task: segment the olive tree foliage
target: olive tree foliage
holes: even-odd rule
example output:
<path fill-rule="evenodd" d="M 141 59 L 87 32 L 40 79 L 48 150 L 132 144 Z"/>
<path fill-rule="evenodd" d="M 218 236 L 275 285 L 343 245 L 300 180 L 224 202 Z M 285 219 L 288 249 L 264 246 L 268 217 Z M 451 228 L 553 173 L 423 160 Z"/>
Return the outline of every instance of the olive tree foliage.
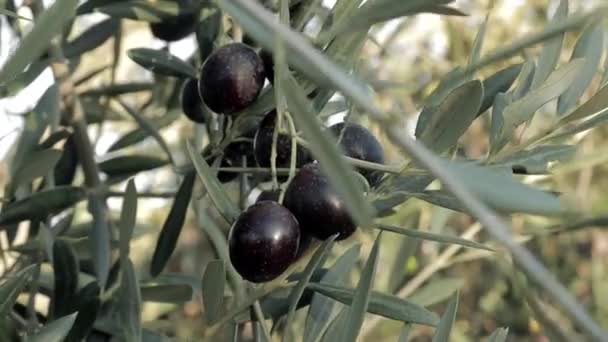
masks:
<path fill-rule="evenodd" d="M 516 38 L 495 50 L 482 53 L 485 31 L 492 22 L 491 16 L 479 29 L 467 64 L 457 66 L 438 80 L 435 88 L 416 105 L 421 109 L 413 139 L 404 131 L 404 115 L 380 108 L 375 88 L 361 78 L 358 59 L 372 29 L 392 19 L 412 17 L 425 12 L 445 16 L 466 16 L 449 0 L 338 0 L 330 9 L 317 0 L 266 1 L 238 0 L 193 1 L 190 8 L 173 1 L 57 0 L 47 7 L 37 0 L 27 2 L 34 15 L 31 31 L 21 32 L 15 2 L 7 0 L 0 10 L 21 40 L 0 71 L 0 93 L 4 98 L 19 93 L 49 66 L 55 79 L 32 110 L 24 115 L 25 124 L 8 163 L 9 176 L 0 213 L 0 230 L 9 241 L 0 278 L 0 340 L 76 341 L 97 338 L 132 341 L 169 339 L 176 336 L 163 314 L 175 312 L 187 301 L 202 300 L 200 340 L 235 340 L 251 325 L 257 340 L 354 341 L 367 335 L 381 319 L 402 322 L 401 342 L 423 325 L 434 329 L 433 341 L 448 341 L 458 310 L 460 281 L 445 278 L 414 288 L 401 285 L 403 264 L 416 250 L 412 241 L 426 240 L 449 245 L 441 255 L 448 259 L 464 248 L 490 253 L 515 268 L 519 285 L 529 290 L 530 301 L 546 300 L 560 309 L 586 339 L 606 341 L 608 334 L 520 239 L 514 239 L 508 219 L 513 214 L 553 217 L 562 232 L 598 223 L 566 201 L 567 195 L 526 183 L 524 175 L 550 175 L 553 163 L 576 159 L 572 136 L 603 124 L 608 117 L 608 95 L 604 48 L 606 7 L 570 14 L 567 0 L 561 0 L 554 16 L 541 30 Z M 360 264 L 360 244 L 337 253 L 335 237 L 319 242 L 278 279 L 257 286 L 244 281 L 229 262 L 227 231 L 247 203 L 246 193 L 265 178 L 280 184 L 277 174 L 294 176 L 295 169 L 265 168 L 247 164 L 223 166 L 220 157 L 228 145 L 256 127 L 267 112 L 274 109 L 286 120 L 293 121 L 292 141 L 305 146 L 319 163 L 361 231 L 375 242 Z M 216 48 L 239 39 L 272 54 L 275 74 L 254 103 L 235 115 L 223 116 L 205 110 L 206 124 L 189 123 L 195 131 L 174 147 L 162 136 L 164 128 L 183 118 L 179 97 L 183 81 L 196 77 L 203 62 Z M 350 116 L 364 117 L 379 126 L 406 161 L 397 165 L 383 165 L 344 158 L 335 140 L 322 126 L 327 115 L 347 110 Z M 121 57 L 125 21 L 157 23 L 182 15 L 184 10 L 195 13 L 197 52 L 185 61 L 162 49 L 134 47 Z M 415 199 L 469 215 L 478 222 L 460 236 L 431 232 L 385 223 L 405 203 Z M 214 255 L 199 275 L 186 275 L 169 271 L 167 266 L 190 210 L 200 231 L 210 242 Z M 374 284 L 378 263 L 384 235 L 399 234 L 408 237 L 392 267 L 395 285 L 376 292 Z M 110 71 L 114 76 L 119 59 L 128 58 L 154 74 L 154 82 L 111 82 L 79 92 L 77 86 Z M 475 120 L 485 120 L 490 141 L 488 154 L 475 161 L 459 155 L 459 140 Z M 139 200 L 154 195 L 171 198 L 171 207 L 160 229 L 152 230 L 136 221 Z M 179 187 L 169 194 L 138 193 L 133 176 L 166 168 L 179 179 Z M 126 122 L 135 127 L 111 146 L 108 156 L 96 158 L 91 128 L 114 122 Z M 114 52 L 106 66 L 75 75 L 82 59 L 111 39 Z M 156 241 L 145 270 L 133 262 L 132 240 L 149 234 Z M 70 33 L 80 17 L 95 12 L 107 14 L 107 18 L 76 36 Z M 536 134 L 519 139 L 522 131 L 549 103 L 548 123 Z M 385 173 L 380 183 L 363 189 L 354 167 Z M 169 309 L 143 325 L 143 306 L 152 302 L 169 304 Z M 160 151 L 153 156 L 139 150 L 143 140 L 156 142 Z M 577 39 L 568 60 L 560 59 L 567 36 Z M 135 106 L 127 100 L 144 92 L 153 93 L 150 102 Z M 109 197 L 122 197 L 122 209 L 116 213 L 106 205 Z M 506 341 L 508 329 L 498 329 L 488 338 L 492 341 Z M 13 244 L 17 231 L 27 227 L 27 242 Z M 239 175 L 230 185 L 219 182 L 222 172 Z M 313 18 L 319 31 L 313 35 L 301 33 Z M 486 77 L 482 71 L 499 63 L 508 65 Z M 79 226 L 72 221 L 88 212 L 91 221 Z M 40 312 L 36 298 L 48 297 L 49 306 Z M 485 230 L 486 242 L 475 241 L 478 230 Z"/>

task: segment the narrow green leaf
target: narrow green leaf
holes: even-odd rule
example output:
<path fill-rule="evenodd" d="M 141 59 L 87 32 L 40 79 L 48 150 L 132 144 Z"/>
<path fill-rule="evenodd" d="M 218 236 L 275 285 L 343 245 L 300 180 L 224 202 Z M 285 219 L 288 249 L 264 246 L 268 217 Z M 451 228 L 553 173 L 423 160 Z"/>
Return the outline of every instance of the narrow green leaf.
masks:
<path fill-rule="evenodd" d="M 593 115 L 603 110 L 608 107 L 608 84 L 605 84 L 602 88 L 597 91 L 589 100 L 570 113 L 565 115 L 560 118 L 560 121 L 565 123 L 585 118 Z"/>
<path fill-rule="evenodd" d="M 21 40 L 19 45 L 15 51 L 11 55 L 0 71 L 0 84 L 5 84 L 14 79 L 19 74 L 33 61 L 37 60 L 46 50 L 50 44 L 54 36 L 60 33 L 66 23 L 70 21 L 74 16 L 78 0 L 61 0 L 56 2 L 52 5 L 37 18 L 31 31 Z"/>
<path fill-rule="evenodd" d="M 53 169 L 59 160 L 62 154 L 62 151 L 55 149 L 45 149 L 43 150 L 35 151 L 28 155 L 14 175 L 11 184 L 15 189 L 22 185 L 24 185 L 38 178 L 46 176 L 49 171 Z"/>
<path fill-rule="evenodd" d="M 424 128 L 417 137 L 421 141 L 427 146 L 436 152 L 440 153 L 455 145 L 458 140 L 476 118 L 480 108 L 484 92 L 481 81 L 475 80 L 466 83 L 452 91 L 438 107 L 425 107 L 420 115 L 427 116 Z"/>
<path fill-rule="evenodd" d="M 43 219 L 48 215 L 54 214 L 66 209 L 83 200 L 86 196 L 85 189 L 79 187 L 63 186 L 36 193 L 15 202 L 9 204 L 4 207 L 0 213 L 0 225 L 4 226 L 20 222 L 24 220 Z"/>
<path fill-rule="evenodd" d="M 207 265 L 202 280 L 202 294 L 205 313 L 208 321 L 213 322 L 217 319 L 223 302 L 226 277 L 225 265 L 223 260 L 212 260 Z"/>
<path fill-rule="evenodd" d="M 606 120 L 608 120 L 608 106 L 602 110 L 596 113 L 591 117 L 579 123 L 573 123 L 564 127 L 557 132 L 551 134 L 548 138 L 555 139 L 559 139 L 565 137 L 571 136 L 577 133 L 585 131 L 597 127 L 601 124 L 605 123 Z"/>
<path fill-rule="evenodd" d="M 109 18 L 98 23 L 92 26 L 76 38 L 65 45 L 63 49 L 66 58 L 75 58 L 102 45 L 117 32 L 120 26 L 120 20 Z"/>
<path fill-rule="evenodd" d="M 502 149 L 509 141 L 509 136 L 502 133 L 502 131 L 504 124 L 504 119 L 503 114 L 505 109 L 513 102 L 512 100 L 511 93 L 498 93 L 494 100 L 490 128 L 490 155 L 493 155 Z"/>
<path fill-rule="evenodd" d="M 437 86 L 425 100 L 425 107 L 433 108 L 439 106 L 452 91 L 466 82 L 464 70 L 461 66 L 457 66 L 445 75 Z M 418 137 L 426 128 L 428 121 L 425 117 L 421 115 L 421 118 L 418 120 L 415 133 Z"/>
<path fill-rule="evenodd" d="M 93 216 L 93 226 L 89 234 L 88 239 L 90 251 L 92 252 L 92 260 L 98 284 L 100 288 L 105 288 L 111 265 L 111 230 L 110 223 L 105 215 L 100 215 L 106 208 L 106 204 L 104 199 L 97 198 L 96 196 L 89 196 L 89 210 Z"/>
<path fill-rule="evenodd" d="M 8 165 L 10 170 L 11 178 L 15 178 L 17 173 L 24 161 L 33 151 L 37 150 L 38 143 L 44 132 L 47 126 L 49 121 L 59 113 L 59 90 L 57 85 L 51 85 L 45 92 L 40 99 L 31 113 L 26 116 L 22 133 L 19 137 L 12 162 Z"/>
<path fill-rule="evenodd" d="M 119 305 L 118 313 L 120 318 L 122 331 L 127 342 L 137 342 L 142 341 L 141 316 L 141 296 L 139 288 L 139 282 L 132 263 L 130 259 L 128 259 L 122 266 L 122 279 L 120 287 L 118 307 Z"/>
<path fill-rule="evenodd" d="M 532 88 L 535 88 L 544 82 L 547 78 L 555 69 L 559 61 L 563 44 L 565 34 L 561 33 L 546 41 L 543 45 L 542 50 L 538 59 L 538 67 L 534 75 L 532 83 Z M 561 0 L 559 5 L 554 15 L 551 20 L 551 23 L 556 23 L 568 17 L 568 0 Z"/>
<path fill-rule="evenodd" d="M 102 86 L 97 88 L 81 92 L 79 95 L 84 97 L 103 96 L 115 96 L 133 93 L 146 91 L 150 91 L 154 89 L 155 85 L 154 83 L 144 82 L 131 82 L 129 83 L 119 83 L 106 86 Z M 89 108 L 86 105 L 85 108 Z"/>
<path fill-rule="evenodd" d="M 511 93 L 513 100 L 518 100 L 524 96 L 530 91 L 533 79 L 536 69 L 536 65 L 534 60 L 528 60 L 523 66 L 519 76 L 518 77 L 518 82 L 517 86 Z"/>
<path fill-rule="evenodd" d="M 230 224 L 237 218 L 239 214 L 238 210 L 232 202 L 222 187 L 214 173 L 209 166 L 201 156 L 201 155 L 194 150 L 189 141 L 187 145 L 188 152 L 200 179 L 204 185 L 211 199 L 218 210 L 226 220 Z"/>
<path fill-rule="evenodd" d="M 140 288 L 141 294 L 141 300 L 145 302 L 168 303 L 184 303 L 192 300 L 193 294 L 193 288 L 187 284 L 171 284 L 167 285 L 145 285 Z"/>
<path fill-rule="evenodd" d="M 388 292 L 391 293 L 398 291 L 407 280 L 408 274 L 408 263 L 417 251 L 420 244 L 420 239 L 410 238 L 404 235 L 399 244 L 393 260 L 392 260 L 390 269 L 388 283 Z"/>
<path fill-rule="evenodd" d="M 306 319 L 304 333 L 304 342 L 318 341 L 319 339 L 332 321 L 331 317 L 336 313 L 336 302 L 329 298 L 320 294 L 314 294 L 310 306 L 308 314 Z M 322 284 L 335 285 L 339 285 L 344 282 L 359 257 L 360 249 L 360 245 L 354 245 L 340 256 L 320 281 Z"/>
<path fill-rule="evenodd" d="M 205 60 L 212 52 L 214 48 L 214 45 L 220 31 L 222 23 L 222 12 L 212 3 L 204 3 L 200 13 L 202 15 L 196 30 L 196 36 L 201 60 Z"/>
<path fill-rule="evenodd" d="M 55 240 L 52 250 L 53 251 L 54 287 L 54 294 L 52 298 L 52 308 L 51 312 L 53 317 L 63 317 L 75 311 L 73 306 L 76 300 L 78 287 L 79 262 L 75 253 L 71 246 L 66 242 L 62 240 Z"/>
<path fill-rule="evenodd" d="M 97 8 L 114 3 L 120 2 L 124 2 L 124 0 L 87 0 L 78 6 L 76 13 L 79 15 L 87 14 L 92 12 Z"/>
<path fill-rule="evenodd" d="M 548 169 L 551 162 L 564 162 L 574 157 L 577 149 L 577 147 L 573 145 L 540 145 L 528 150 L 518 152 L 497 163 L 500 166 L 509 166 L 515 173 L 530 174 L 544 174 L 548 173 Z"/>
<path fill-rule="evenodd" d="M 442 243 L 460 245 L 466 247 L 485 250 L 489 251 L 493 251 L 493 249 L 480 243 L 471 240 L 463 239 L 458 237 L 446 235 L 437 234 L 423 231 L 417 229 L 413 229 L 384 224 L 376 224 L 374 227 L 384 231 L 389 231 L 395 233 L 407 236 L 414 238 L 437 242 Z"/>
<path fill-rule="evenodd" d="M 322 338 L 322 342 L 330 342 L 339 341 L 343 334 L 343 329 L 347 321 L 349 312 L 348 307 L 343 307 L 337 316 L 332 320 L 327 322 L 328 326 L 326 331 Z"/>
<path fill-rule="evenodd" d="M 508 329 L 506 328 L 498 328 L 489 336 L 488 341 L 489 342 L 506 342 L 508 334 Z"/>
<path fill-rule="evenodd" d="M 410 333 L 412 329 L 412 325 L 407 323 L 403 325 L 399 336 L 398 342 L 407 342 L 409 338 Z"/>
<path fill-rule="evenodd" d="M 565 19 L 550 23 L 544 27 L 542 31 L 534 33 L 528 33 L 525 38 L 518 39 L 514 43 L 506 45 L 483 57 L 476 63 L 468 67 L 468 72 L 472 72 L 499 61 L 516 55 L 527 48 L 562 34 L 562 33 L 574 30 L 580 27 L 602 19 L 604 15 L 608 12 L 608 8 L 599 8 L 595 11 L 590 13 L 581 13 L 573 15 Z"/>
<path fill-rule="evenodd" d="M 150 274 L 154 277 L 158 276 L 164 268 L 175 248 L 180 234 L 184 224 L 187 211 L 192 195 L 195 178 L 195 173 L 188 173 L 182 181 L 177 193 L 172 207 L 160 233 L 154 252 L 151 263 Z"/>
<path fill-rule="evenodd" d="M 289 303 L 289 307 L 286 320 L 286 326 L 290 327 L 293 321 L 298 303 L 300 300 L 315 270 L 322 265 L 321 263 L 330 251 L 337 236 L 338 235 L 333 235 L 324 241 L 315 252 L 308 263 L 303 273 L 303 275 L 291 292 L 288 299 Z M 288 334 L 284 334 L 283 340 L 287 339 Z"/>
<path fill-rule="evenodd" d="M 150 49 L 148 48 L 135 48 L 127 51 L 127 55 L 136 63 L 148 70 L 154 73 L 169 76 L 191 78 L 197 78 L 197 72 L 192 66 L 167 51 Z"/>
<path fill-rule="evenodd" d="M 398 297 L 378 292 L 372 291 L 370 295 L 369 304 L 367 312 L 378 315 L 394 320 L 432 326 L 434 326 L 438 323 L 439 319 L 436 315 L 423 307 L 408 300 L 405 300 Z M 342 303 L 348 305 L 352 303 L 355 290 L 321 283 L 309 283 L 308 288 Z"/>
<path fill-rule="evenodd" d="M 127 147 L 134 145 L 144 140 L 150 136 L 147 129 L 140 127 L 138 127 L 133 130 L 127 133 L 120 138 L 108 148 L 108 152 L 116 151 L 121 149 Z M 181 109 L 172 111 L 164 115 L 159 118 L 154 118 L 151 123 L 153 127 L 155 132 L 157 132 L 173 123 L 182 116 Z"/>
<path fill-rule="evenodd" d="M 174 163 L 173 157 L 168 145 L 158 131 L 154 124 L 144 117 L 136 112 L 122 101 L 118 100 L 121 105 L 127 112 L 138 124 L 144 131 L 154 138 L 159 145 L 163 150 L 173 165 Z"/>
<path fill-rule="evenodd" d="M 71 330 L 65 340 L 65 342 L 79 342 L 86 338 L 92 329 L 101 308 L 101 300 L 99 297 L 100 289 L 96 282 L 91 282 L 80 290 L 77 295 L 77 302 L 73 304 L 78 314 Z"/>
<path fill-rule="evenodd" d="M 434 279 L 424 286 L 420 288 L 410 295 L 408 299 L 413 302 L 425 307 L 437 304 L 449 298 L 464 286 L 464 280 L 460 278 L 442 278 L 440 279 Z"/>
<path fill-rule="evenodd" d="M 525 96 L 518 100 L 509 104 L 504 110 L 502 115 L 504 120 L 500 131 L 501 137 L 508 137 L 515 129 L 519 125 L 531 119 L 537 110 L 545 104 L 560 95 L 570 86 L 582 69 L 585 63 L 584 60 L 577 59 L 562 67 L 553 72 L 541 86 L 531 91 Z"/>
<path fill-rule="evenodd" d="M 28 66 L 26 70 L 17 74 L 14 78 L 9 81 L 4 83 L 0 82 L 0 98 L 14 96 L 17 94 L 34 81 L 49 65 L 49 61 L 46 59 L 41 59 L 34 61 Z"/>
<path fill-rule="evenodd" d="M 126 261 L 129 257 L 130 243 L 133 235 L 133 231 L 136 224 L 136 219 L 138 204 L 137 191 L 135 183 L 133 179 L 130 179 L 127 184 L 126 191 L 123 201 L 120 220 L 120 232 L 119 239 L 120 243 L 119 248 L 119 252 L 121 263 Z"/>
<path fill-rule="evenodd" d="M 11 17 L 15 19 L 25 20 L 28 21 L 32 21 L 32 19 L 19 15 L 16 13 L 12 11 L 8 10 L 4 8 L 0 8 L 0 13 L 1 15 L 5 15 Z"/>
<path fill-rule="evenodd" d="M 76 319 L 77 313 L 76 312 L 58 319 L 48 324 L 43 327 L 34 335 L 25 339 L 28 342 L 63 342 L 73 325 Z"/>
<path fill-rule="evenodd" d="M 446 311 L 442 317 L 437 327 L 437 329 L 432 341 L 435 342 L 449 342 L 449 338 L 451 333 L 452 327 L 455 320 L 458 306 L 459 298 L 459 294 L 457 291 L 452 297 L 446 309 Z"/>
<path fill-rule="evenodd" d="M 579 72 L 576 77 L 571 83 L 569 87 L 558 99 L 558 113 L 562 115 L 565 114 L 575 106 L 581 96 L 586 90 L 597 73 L 600 60 L 604 51 L 604 44 L 598 43 L 604 41 L 604 27 L 602 23 L 597 23 L 588 26 L 583 32 L 575 45 L 571 60 L 573 61 L 583 57 L 585 61 L 584 66 Z"/>
<path fill-rule="evenodd" d="M 460 201 L 454 196 L 441 190 L 427 190 L 418 193 L 414 193 L 408 194 L 413 197 L 437 206 L 459 212 L 467 213 L 466 209 Z"/>
<path fill-rule="evenodd" d="M 99 169 L 110 177 L 122 177 L 134 175 L 140 172 L 152 170 L 167 165 L 168 160 L 150 156 L 138 155 L 130 155 L 128 156 L 119 156 L 104 161 L 98 164 Z"/>
<path fill-rule="evenodd" d="M 386 0 L 369 3 L 367 6 L 362 6 L 357 13 L 349 20 L 350 26 L 345 24 L 332 30 L 339 32 L 355 29 L 361 29 L 365 30 L 375 24 L 404 16 L 409 16 L 421 13 L 433 13 L 439 8 L 440 12 L 443 7 L 438 7 L 435 5 L 444 5 L 453 2 L 453 0 L 411 0 L 406 2 L 395 0 Z"/>
<path fill-rule="evenodd" d="M 6 276 L 4 282 L 0 284 L 0 316 L 7 317 L 17 298 L 28 283 L 29 280 L 35 271 L 36 265 L 30 265 L 21 270 L 17 274 Z"/>
<path fill-rule="evenodd" d="M 67 139 L 72 136 L 72 134 L 68 129 L 64 128 L 59 128 L 59 129 L 52 133 L 46 138 L 43 141 L 42 140 L 38 146 L 39 150 L 51 149 L 56 144 Z"/>
<path fill-rule="evenodd" d="M 471 53 L 469 57 L 469 65 L 476 64 L 480 57 L 486 33 L 487 25 L 489 20 L 489 16 L 486 16 L 486 18 L 479 28 L 476 36 L 474 40 L 472 49 Z"/>
<path fill-rule="evenodd" d="M 343 153 L 327 131 L 322 130 L 320 124 L 315 116 L 312 107 L 305 94 L 293 78 L 289 78 L 282 81 L 284 91 L 290 112 L 294 114 L 295 121 L 309 144 L 309 148 L 318 161 L 322 171 L 328 178 L 338 194 L 345 204 L 350 214 L 360 226 L 368 226 L 372 221 L 374 214 L 372 207 L 362 194 L 359 181 L 355 177 L 353 169 L 342 158 Z"/>
<path fill-rule="evenodd" d="M 518 212 L 545 215 L 553 215 L 563 213 L 564 209 L 561 204 L 559 199 L 551 194 L 531 187 L 521 183 L 512 178 L 511 174 L 500 173 L 485 167 L 478 166 L 468 163 L 444 160 L 443 165 L 448 170 L 464 184 L 468 187 L 467 188 L 488 205 L 503 212 Z"/>
<path fill-rule="evenodd" d="M 172 1 L 165 1 L 159 0 L 151 1 L 137 0 L 135 1 L 112 1 L 107 5 L 95 8 L 96 11 L 107 14 L 112 17 L 130 19 L 151 22 L 160 22 L 164 19 L 174 16 L 187 10 L 191 10 L 193 9 L 182 7 L 178 2 Z"/>
<path fill-rule="evenodd" d="M 382 235 L 381 231 L 377 236 L 367 261 L 362 271 L 357 288 L 353 294 L 352 300 L 350 304 L 348 317 L 343 327 L 343 332 L 341 341 L 356 341 L 358 335 L 365 318 L 365 315 L 368 310 L 371 294 L 373 286 L 373 282 L 377 266 L 377 259 L 379 252 L 379 246 Z"/>

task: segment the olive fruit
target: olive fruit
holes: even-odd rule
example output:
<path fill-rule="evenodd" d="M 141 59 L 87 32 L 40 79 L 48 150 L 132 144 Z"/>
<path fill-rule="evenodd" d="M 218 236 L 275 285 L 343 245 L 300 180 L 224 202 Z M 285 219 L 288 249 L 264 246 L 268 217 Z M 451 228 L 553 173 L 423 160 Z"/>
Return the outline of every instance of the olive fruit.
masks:
<path fill-rule="evenodd" d="M 275 189 L 271 190 L 265 190 L 260 193 L 256 199 L 256 203 L 264 201 L 273 201 L 278 202 L 281 190 L 279 189 Z M 300 231 L 300 239 L 299 246 L 296 258 L 297 259 L 309 248 L 314 238 L 309 234 Z"/>
<path fill-rule="evenodd" d="M 241 213 L 232 226 L 228 238 L 230 259 L 235 269 L 244 279 L 257 283 L 273 280 L 284 272 L 291 264 L 295 260 L 298 249 L 300 234 L 298 222 L 291 212 L 277 202 L 271 201 L 263 201 L 253 205 Z"/>
<path fill-rule="evenodd" d="M 375 163 L 382 164 L 385 162 L 384 151 L 382 146 L 371 132 L 362 126 L 354 123 L 338 123 L 329 128 L 337 138 L 340 138 L 339 143 L 345 154 L 349 157 Z M 384 174 L 379 171 L 359 168 L 356 170 L 365 177 L 371 186 L 377 185 Z"/>
<path fill-rule="evenodd" d="M 178 2 L 180 13 L 175 16 L 169 17 L 160 22 L 150 24 L 150 30 L 154 37 L 169 42 L 176 41 L 184 38 L 195 31 L 198 21 L 198 16 L 192 0 L 180 0 Z"/>
<path fill-rule="evenodd" d="M 318 163 L 309 163 L 302 167 L 292 180 L 286 190 L 284 200 L 284 204 L 293 214 L 300 224 L 300 228 L 303 234 L 309 234 L 319 239 L 324 240 L 337 233 L 338 235 L 337 240 L 342 240 L 348 238 L 356 230 L 356 226 L 349 214 L 342 199 L 339 196 L 326 177 L 321 172 Z"/>
<path fill-rule="evenodd" d="M 252 48 L 242 43 L 233 43 L 221 47 L 211 54 L 205 62 L 200 72 L 199 85 L 200 95 L 207 107 L 217 113 L 226 114 L 232 114 L 245 108 L 256 100 L 264 84 L 264 68 L 262 60 Z"/>
<path fill-rule="evenodd" d="M 271 157 L 273 137 L 277 115 L 275 109 L 266 115 L 260 124 L 254 138 L 254 152 L 256 160 L 259 166 L 264 167 L 271 167 Z M 276 158 L 275 163 L 276 167 L 285 168 L 290 167 L 291 157 L 291 139 L 290 135 L 283 133 L 279 133 L 277 137 L 276 152 Z M 311 161 L 309 153 L 299 144 L 296 150 L 296 168 L 308 162 Z"/>
<path fill-rule="evenodd" d="M 255 167 L 256 165 L 255 158 L 253 154 L 253 144 L 251 140 L 256 131 L 250 131 L 241 137 L 249 140 L 238 140 L 230 143 L 224 150 L 220 164 L 220 167 L 243 167 L 243 157 L 246 157 L 246 167 Z M 237 179 L 239 174 L 235 172 L 219 171 L 217 175 L 218 180 L 222 183 L 227 183 Z M 205 160 L 211 164 L 214 160 Z"/>
<path fill-rule="evenodd" d="M 200 97 L 198 90 L 198 81 L 195 79 L 188 79 L 184 84 L 181 94 L 181 99 L 182 109 L 184 113 L 191 121 L 199 123 L 205 123 L 204 116 L 203 104 Z"/>

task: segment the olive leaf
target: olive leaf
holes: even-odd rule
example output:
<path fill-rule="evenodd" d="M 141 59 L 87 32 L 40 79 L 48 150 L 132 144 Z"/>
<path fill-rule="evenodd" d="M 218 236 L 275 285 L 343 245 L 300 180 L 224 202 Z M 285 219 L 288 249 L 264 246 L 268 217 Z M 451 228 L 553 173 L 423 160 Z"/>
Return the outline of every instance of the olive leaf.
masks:
<path fill-rule="evenodd" d="M 20 42 L 17 48 L 12 54 L 0 70 L 0 84 L 4 85 L 10 81 L 14 80 L 30 63 L 38 59 L 45 51 L 50 44 L 52 40 L 74 16 L 78 0 L 65 0 L 55 2 L 47 9 L 39 15 L 34 24 L 34 26 L 24 38 Z"/>
<path fill-rule="evenodd" d="M 68 208 L 81 201 L 86 198 L 86 190 L 80 187 L 62 186 L 36 193 L 15 202 L 10 203 L 4 207 L 0 213 L 0 224 L 4 228 L 9 224 L 17 223 L 26 220 L 44 219 L 46 216 L 57 213 Z"/>
<path fill-rule="evenodd" d="M 226 276 L 226 272 L 224 262 L 223 260 L 212 260 L 207 265 L 202 280 L 202 294 L 206 317 L 209 322 L 214 322 L 217 318 L 223 301 Z"/>
<path fill-rule="evenodd" d="M 127 55 L 137 64 L 154 73 L 167 76 L 191 78 L 197 78 L 198 76 L 196 70 L 190 65 L 167 51 L 150 49 L 148 48 L 135 48 L 127 51 Z"/>
<path fill-rule="evenodd" d="M 155 248 L 150 268 L 150 274 L 154 277 L 158 276 L 165 266 L 174 250 L 182 228 L 184 224 L 187 211 L 191 199 L 195 178 L 195 174 L 191 172 L 184 177 L 176 195 L 173 205 L 164 223 Z"/>
<path fill-rule="evenodd" d="M 459 301 L 459 294 L 460 293 L 456 292 L 448 304 L 446 310 L 439 323 L 435 334 L 432 341 L 435 342 L 449 342 L 451 332 L 455 319 Z"/>

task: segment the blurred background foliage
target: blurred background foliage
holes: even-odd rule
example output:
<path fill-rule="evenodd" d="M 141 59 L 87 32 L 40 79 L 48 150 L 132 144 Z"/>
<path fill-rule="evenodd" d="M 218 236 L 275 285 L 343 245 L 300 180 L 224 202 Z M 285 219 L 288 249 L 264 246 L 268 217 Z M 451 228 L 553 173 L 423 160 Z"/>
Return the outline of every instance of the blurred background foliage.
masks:
<path fill-rule="evenodd" d="M 505 255 L 411 239 L 387 232 L 384 237 L 374 289 L 420 298 L 421 302 L 434 304 L 431 310 L 443 312 L 446 298 L 456 289 L 460 289 L 460 306 L 452 337 L 453 342 L 478 341 L 499 327 L 508 327 L 511 341 L 548 341 L 554 335 L 574 341 L 579 338 L 570 321 L 540 295 L 526 287 L 525 281 L 506 260 Z M 377 90 L 384 108 L 411 118 L 404 132 L 412 133 L 423 100 L 453 66 L 466 65 L 478 30 L 487 17 L 488 23 L 483 51 L 487 52 L 542 28 L 556 8 L 558 1 L 538 0 L 459 1 L 453 6 L 469 15 L 465 17 L 438 16 L 426 14 L 392 21 L 374 27 L 359 59 L 358 72 Z M 145 70 L 126 57 L 126 50 L 139 47 L 161 48 L 165 43 L 153 39 L 146 23 L 125 20 L 122 26 L 122 43 L 118 46 L 111 40 L 83 57 L 73 79 L 83 78 L 93 70 L 103 70 L 95 77 L 76 86 L 84 102 L 99 107 L 109 105 L 108 115 L 115 119 L 89 128 L 95 143 L 96 159 L 102 161 L 117 156 L 134 154 L 158 157 L 164 155 L 157 143 L 149 137 L 130 147 L 108 153 L 121 137 L 139 127 L 126 115 L 124 106 L 87 91 L 111 84 L 141 83 L 141 90 L 121 97 L 133 109 L 158 107 L 148 119 L 162 126 L 160 132 L 169 144 L 177 163 L 182 165 L 188 160 L 180 145 L 184 137 L 194 137 L 198 128 L 184 117 L 162 111 L 162 103 L 171 97 L 170 87 L 153 87 L 159 77 Z M 606 222 L 575 232 L 548 233 L 546 228 L 569 222 L 528 215 L 513 215 L 511 221 L 514 234 L 525 243 L 577 297 L 603 326 L 608 326 L 608 233 L 602 229 Z M 604 215 L 608 210 L 608 171 L 605 152 L 608 142 L 607 127 L 601 126 L 568 139 L 577 146 L 576 159 L 557 166 L 550 175 L 525 176 L 527 182 L 562 193 L 588 216 Z M 158 234 L 171 206 L 171 198 L 180 183 L 168 166 L 136 175 L 135 180 L 141 197 L 130 257 L 144 284 Z M 395 209 L 395 214 L 384 219 L 384 223 L 485 240 L 483 230 L 467 215 L 435 206 L 413 198 Z M 144 302 L 142 315 L 143 325 L 182 340 L 198 340 L 206 331 L 199 297 L 180 304 Z M 166 272 L 200 277 L 208 261 L 215 258 L 212 246 L 190 212 Z M 24 123 L 19 115 L 31 109 L 52 77 L 45 71 L 35 83 L 20 93 L 0 100 L 4 159 L 10 160 L 15 140 Z M 488 127 L 490 123 L 489 115 L 485 115 L 471 126 L 461 141 L 459 153 L 469 158 L 484 156 L 489 148 Z M 396 340 L 403 326 L 398 321 L 367 319 L 361 341 Z M 359 230 L 353 238 L 334 247 L 334 255 L 340 255 L 356 242 L 362 243 L 362 257 L 368 254 L 374 240 L 369 231 Z M 541 109 L 532 123 L 518 133 L 519 137 L 532 136 L 544 128 L 544 116 L 556 110 L 553 102 Z M 485 68 L 481 78 L 540 52 L 538 45 L 517 56 Z M 75 238 L 85 236 L 92 219 L 84 210 L 79 210 L 69 235 Z M 194 37 L 167 46 L 173 54 L 186 60 L 195 53 Z M 389 163 L 398 163 L 404 157 L 383 136 L 382 130 L 368 122 L 369 127 L 384 143 Z M 105 17 L 99 13 L 78 18 L 71 36 L 75 37 Z M 118 182 L 114 196 L 108 201 L 113 219 L 119 219 L 124 183 Z M 567 62 L 580 31 L 566 33 L 561 62 Z M 570 0 L 570 13 L 596 6 L 601 0 Z M 11 33 L 3 29 L 1 58 L 5 59 L 15 43 Z M 434 329 L 421 327 L 412 332 L 412 341 L 427 341 Z M 13 262 L 11 253 L 5 253 L 0 264 L 0 273 Z M 587 91 L 594 94 L 602 79 L 600 71 Z M 2 166 L 1 186 L 6 185 L 9 165 L 6 161 Z M 41 296 L 37 303 L 40 312 L 47 311 L 48 301 Z M 237 198 L 238 184 L 230 184 L 227 189 Z M 80 256 L 90 253 L 85 243 L 77 251 Z M 7 235 L 2 231 L 0 238 L 3 248 L 7 247 Z M 31 15 L 26 7 L 19 6 L 19 13 L 27 17 Z M 28 232 L 20 231 L 15 241 L 24 241 Z M 114 71 L 111 67 L 113 55 L 120 58 Z M 218 215 L 212 208 L 205 208 L 211 216 Z M 353 272 L 351 282 L 359 278 L 357 272 Z M 19 21 L 25 31 L 29 22 Z"/>

